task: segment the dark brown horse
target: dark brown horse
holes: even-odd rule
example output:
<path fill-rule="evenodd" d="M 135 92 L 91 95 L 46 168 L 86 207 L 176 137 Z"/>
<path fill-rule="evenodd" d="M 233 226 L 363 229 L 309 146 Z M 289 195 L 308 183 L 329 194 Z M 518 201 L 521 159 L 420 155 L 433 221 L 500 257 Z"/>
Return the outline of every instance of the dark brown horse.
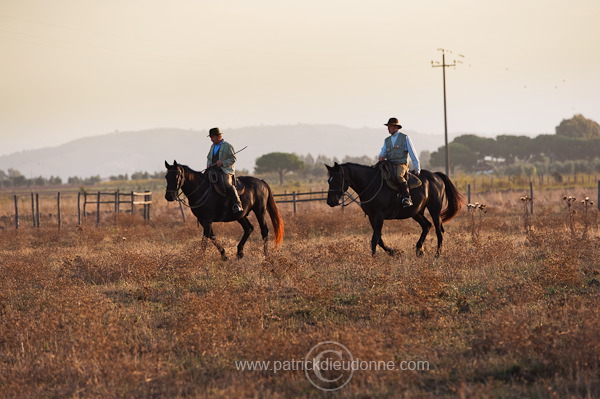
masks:
<path fill-rule="evenodd" d="M 359 204 L 368 217 L 373 229 L 371 244 L 372 253 L 374 256 L 377 244 L 389 254 L 394 255 L 395 251 L 385 245 L 381 237 L 384 220 L 413 218 L 422 226 L 422 233 L 416 245 L 417 256 L 423 256 L 423 243 L 433 224 L 423 215 L 427 208 L 435 226 L 438 241 L 436 256 L 441 253 L 444 229 L 442 224 L 453 218 L 461 208 L 464 203 L 464 198 L 446 175 L 440 172 L 431 172 L 423 169 L 419 176 L 423 185 L 410 190 L 413 203 L 411 207 L 403 208 L 399 203 L 396 191 L 389 188 L 383 179 L 381 169 L 352 163 L 336 164 L 332 167 L 326 165 L 329 173 L 329 189 L 327 203 L 332 207 L 339 205 L 349 186 L 358 194 L 360 199 Z M 442 206 L 446 199 L 446 208 Z"/>
<path fill-rule="evenodd" d="M 227 259 L 224 248 L 217 241 L 212 226 L 212 222 L 226 222 L 237 221 L 243 227 L 244 233 L 237 247 L 237 258 L 240 259 L 244 256 L 243 249 L 248 238 L 254 229 L 248 218 L 249 211 L 253 211 L 258 221 L 264 243 L 264 254 L 267 255 L 268 229 L 266 221 L 266 212 L 270 216 L 274 230 L 275 248 L 282 242 L 284 234 L 284 224 L 270 188 L 266 182 L 256 178 L 247 176 L 237 177 L 246 188 L 240 197 L 244 211 L 240 214 L 233 214 L 231 205 L 224 196 L 219 195 L 208 177 L 210 169 L 205 172 L 197 172 L 186 166 L 175 163 L 170 166 L 165 160 L 165 165 L 167 169 L 166 178 L 167 184 L 165 197 L 167 201 L 185 201 L 181 196 L 181 191 L 187 198 L 187 204 L 203 228 L 203 249 L 205 249 L 206 238 L 210 239 L 219 251 L 223 260 Z"/>

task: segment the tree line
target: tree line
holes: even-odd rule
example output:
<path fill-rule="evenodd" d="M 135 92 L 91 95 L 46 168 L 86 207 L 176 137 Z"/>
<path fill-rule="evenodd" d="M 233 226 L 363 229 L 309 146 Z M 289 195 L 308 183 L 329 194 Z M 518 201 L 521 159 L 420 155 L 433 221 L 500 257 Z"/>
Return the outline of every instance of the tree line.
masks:
<path fill-rule="evenodd" d="M 540 135 L 534 138 L 526 136 L 500 135 L 495 138 L 486 138 L 471 134 L 456 137 L 449 145 L 451 171 L 455 173 L 457 168 L 469 172 L 490 172 L 533 177 L 540 174 L 596 173 L 600 171 L 600 125 L 582 115 L 576 115 L 572 118 L 563 120 L 556 128 L 556 133 Z M 327 175 L 324 165 L 336 162 L 351 162 L 368 165 L 374 164 L 377 160 L 375 156 L 347 156 L 340 160 L 324 155 L 317 156 L 278 152 L 273 152 L 256 158 L 254 173 L 260 175 L 274 174 L 282 185 L 286 175 L 291 174 L 302 180 L 322 179 Z M 0 187 L 33 186 L 50 186 L 64 184 L 60 177 L 37 177 L 29 179 L 16 170 L 10 169 L 6 172 L 0 169 Z M 420 155 L 422 167 L 433 168 L 445 166 L 445 150 L 441 146 L 436 152 L 423 151 Z M 164 173 L 135 172 L 130 175 L 124 174 L 110 176 L 109 181 L 143 180 L 148 179 L 163 179 Z M 70 185 L 92 185 L 98 183 L 103 179 L 99 175 L 86 178 L 76 177 L 69 177 L 66 183 Z M 250 173 L 245 170 L 241 170 L 237 173 L 243 176 Z"/>
<path fill-rule="evenodd" d="M 21 172 L 10 167 L 7 171 L 0 170 L 0 187 L 27 187 L 56 186 L 66 184 L 70 185 L 87 186 L 97 184 L 103 180 L 99 175 L 84 177 L 73 176 L 68 178 L 65 183 L 62 178 L 55 176 L 51 176 L 47 178 L 41 176 L 30 178 L 25 177 Z M 110 181 L 158 179 L 164 177 L 164 172 L 158 172 L 153 173 L 143 172 L 134 172 L 129 176 L 128 174 L 112 175 L 108 178 Z"/>
<path fill-rule="evenodd" d="M 556 127 L 556 133 L 540 135 L 534 138 L 526 136 L 500 135 L 495 138 L 486 138 L 470 134 L 457 137 L 449 145 L 450 163 L 453 174 L 458 167 L 466 172 L 491 172 L 532 177 L 541 174 L 553 174 L 560 180 L 561 174 L 588 173 L 600 172 L 600 125 L 579 114 L 564 120 Z M 255 174 L 277 173 L 281 185 L 285 175 L 292 172 L 300 178 L 323 178 L 327 171 L 322 167 L 324 163 L 331 164 L 339 160 L 320 155 L 315 160 L 311 155 L 303 156 L 287 153 L 270 153 L 259 157 L 256 161 Z M 425 150 L 420 156 L 423 168 L 445 167 L 445 149 L 441 147 L 431 154 Z M 377 162 L 374 157 L 345 157 L 341 162 L 352 162 L 369 165 Z"/>
<path fill-rule="evenodd" d="M 600 172 L 600 124 L 576 114 L 573 118 L 562 121 L 556 128 L 556 134 L 545 134 L 535 137 L 508 135 L 500 135 L 495 138 L 486 138 L 470 134 L 457 137 L 449 144 L 450 160 L 450 167 L 454 173 L 457 167 L 467 172 L 489 171 L 504 172 L 509 174 L 564 173 L 591 173 Z M 441 167 L 445 165 L 445 149 L 441 147 L 429 155 L 429 164 L 434 167 Z"/>

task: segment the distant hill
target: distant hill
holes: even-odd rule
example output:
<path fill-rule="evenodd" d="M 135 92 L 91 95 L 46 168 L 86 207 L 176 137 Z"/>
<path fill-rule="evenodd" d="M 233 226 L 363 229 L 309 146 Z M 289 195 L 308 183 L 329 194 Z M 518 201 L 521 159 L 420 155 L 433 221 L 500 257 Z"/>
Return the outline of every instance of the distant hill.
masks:
<path fill-rule="evenodd" d="M 86 177 L 99 175 L 104 178 L 112 175 L 129 174 L 139 171 L 154 172 L 164 170 L 164 162 L 176 160 L 197 170 L 204 170 L 206 155 L 211 145 L 206 131 L 165 128 L 132 132 L 120 132 L 78 139 L 59 146 L 26 151 L 0 156 L 0 169 L 5 171 L 9 168 L 16 169 L 28 178 L 40 176 L 44 177 L 59 176 L 64 180 L 71 176 Z M 376 156 L 387 134 L 384 126 L 379 129 L 369 128 L 351 128 L 335 125 L 309 125 L 299 124 L 282 126 L 260 126 L 235 129 L 222 129 L 225 139 L 231 142 L 238 151 L 247 145 L 245 150 L 239 153 L 237 167 L 253 172 L 255 159 L 264 154 L 272 152 L 291 152 L 301 155 L 323 155 L 341 160 L 345 156 Z M 433 151 L 443 145 L 443 136 L 434 136 L 407 131 L 418 151 Z"/>

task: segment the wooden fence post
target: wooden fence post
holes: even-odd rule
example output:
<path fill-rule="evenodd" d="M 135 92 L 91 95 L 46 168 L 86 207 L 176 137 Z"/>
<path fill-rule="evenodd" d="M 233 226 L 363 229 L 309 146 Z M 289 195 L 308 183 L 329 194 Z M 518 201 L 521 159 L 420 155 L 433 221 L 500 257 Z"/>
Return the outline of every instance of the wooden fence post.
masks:
<path fill-rule="evenodd" d="M 148 221 L 150 221 L 150 217 L 151 203 L 150 205 L 151 197 L 151 193 L 147 190 L 145 190 L 145 192 L 144 199 L 145 205 L 144 203 L 145 219 Z"/>
<path fill-rule="evenodd" d="M 78 192 L 77 202 L 78 220 L 78 225 L 81 225 L 81 211 L 80 207 L 81 197 L 81 192 Z"/>
<path fill-rule="evenodd" d="M 96 227 L 99 227 L 100 221 L 100 206 L 101 194 L 99 190 L 97 193 L 97 206 L 96 223 Z"/>
<path fill-rule="evenodd" d="M 534 212 L 534 204 L 533 206 L 534 200 L 533 188 L 533 184 L 534 183 L 530 182 L 530 199 L 531 197 L 530 206 L 530 213 L 533 214 Z"/>
<path fill-rule="evenodd" d="M 40 228 L 40 220 L 39 201 L 39 193 L 36 193 L 35 197 L 36 207 L 36 227 Z"/>
<path fill-rule="evenodd" d="M 14 195 L 15 214 L 15 228 L 18 229 L 19 227 L 19 220 L 18 203 L 18 199 L 17 195 Z"/>
<path fill-rule="evenodd" d="M 116 226 L 118 223 L 119 202 L 119 190 L 116 190 L 114 194 L 114 222 Z"/>
<path fill-rule="evenodd" d="M 179 202 L 179 207 L 181 212 L 182 218 L 185 223 L 186 220 L 184 210 L 181 202 Z"/>
<path fill-rule="evenodd" d="M 134 213 L 134 191 L 131 191 L 131 215 L 135 214 Z"/>
<path fill-rule="evenodd" d="M 471 185 L 469 184 L 467 184 L 467 204 L 470 204 L 471 202 Z"/>
<path fill-rule="evenodd" d="M 295 190 L 292 194 L 293 206 L 293 212 L 295 216 L 297 211 L 296 198 L 296 193 Z"/>
<path fill-rule="evenodd" d="M 58 228 L 60 231 L 61 225 L 61 196 L 60 192 L 58 192 L 57 197 L 57 218 Z"/>
<path fill-rule="evenodd" d="M 35 199 L 34 194 L 35 193 L 31 192 L 31 203 L 32 219 L 32 223 L 33 227 L 36 227 L 35 207 Z"/>
<path fill-rule="evenodd" d="M 84 220 L 86 218 L 86 214 L 87 198 L 87 192 L 83 192 L 83 216 Z"/>

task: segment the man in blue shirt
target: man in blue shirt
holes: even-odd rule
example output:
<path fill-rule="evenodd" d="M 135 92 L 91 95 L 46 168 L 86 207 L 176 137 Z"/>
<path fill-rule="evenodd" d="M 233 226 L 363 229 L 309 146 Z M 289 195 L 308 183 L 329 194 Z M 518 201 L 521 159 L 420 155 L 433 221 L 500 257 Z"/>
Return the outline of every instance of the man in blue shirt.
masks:
<path fill-rule="evenodd" d="M 418 176 L 420 172 L 420 164 L 417 154 L 409 137 L 399 131 L 402 127 L 398 122 L 398 118 L 390 118 L 388 123 L 384 124 L 388 129 L 390 136 L 384 140 L 384 144 L 379 155 L 379 161 L 388 160 L 395 166 L 397 180 L 403 188 L 402 188 L 398 195 L 402 197 L 401 202 L 403 207 L 413 206 L 407 181 L 408 163 L 408 155 L 412 160 L 415 173 Z"/>
<path fill-rule="evenodd" d="M 236 160 L 235 151 L 232 145 L 227 142 L 223 139 L 222 134 L 218 128 L 212 128 L 209 132 L 209 136 L 213 144 L 212 144 L 207 157 L 207 167 L 216 166 L 222 171 L 225 188 L 227 194 L 233 203 L 233 213 L 241 213 L 243 210 L 239 195 L 233 183 L 233 176 L 235 172 L 235 164 Z"/>

